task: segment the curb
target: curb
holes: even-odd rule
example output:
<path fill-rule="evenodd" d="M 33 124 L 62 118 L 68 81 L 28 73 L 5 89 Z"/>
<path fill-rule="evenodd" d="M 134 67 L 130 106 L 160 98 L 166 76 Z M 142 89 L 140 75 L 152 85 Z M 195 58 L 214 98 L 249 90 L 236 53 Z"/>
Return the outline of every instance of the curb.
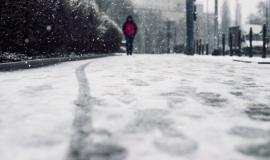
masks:
<path fill-rule="evenodd" d="M 42 67 L 53 65 L 60 63 L 71 61 L 77 61 L 90 59 L 101 58 L 111 56 L 115 56 L 112 54 L 101 54 L 99 55 L 93 55 L 83 56 L 73 57 L 55 58 L 41 59 L 25 61 L 10 63 L 4 63 L 0 64 L 0 72 L 9 71 L 13 71 L 25 69 L 30 69 Z"/>
<path fill-rule="evenodd" d="M 252 61 L 248 61 L 240 60 L 234 60 L 232 61 L 237 62 L 248 63 L 252 63 Z"/>
<path fill-rule="evenodd" d="M 270 62 L 258 62 L 258 64 L 270 64 Z"/>
<path fill-rule="evenodd" d="M 259 64 L 270 64 L 270 62 L 254 62 L 250 61 L 238 60 L 232 60 L 235 62 L 247 63 L 252 64 L 250 63 Z"/>

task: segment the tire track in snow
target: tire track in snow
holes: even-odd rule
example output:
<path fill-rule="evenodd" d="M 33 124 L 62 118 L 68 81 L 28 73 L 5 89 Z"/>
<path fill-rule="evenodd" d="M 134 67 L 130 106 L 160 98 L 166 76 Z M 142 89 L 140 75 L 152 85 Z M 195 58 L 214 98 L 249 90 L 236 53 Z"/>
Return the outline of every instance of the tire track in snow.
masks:
<path fill-rule="evenodd" d="M 102 143 L 95 143 L 93 137 L 98 137 L 104 139 L 104 135 L 108 135 L 108 132 L 106 130 L 100 131 L 94 129 L 92 122 L 93 122 L 91 114 L 93 108 L 91 102 L 95 100 L 91 97 L 89 83 L 86 75 L 85 70 L 91 62 L 82 65 L 76 69 L 76 74 L 79 85 L 79 93 L 78 98 L 75 103 L 76 105 L 75 116 L 73 124 L 74 128 L 73 134 L 71 138 L 69 152 L 66 159 L 69 160 L 97 160 L 95 159 L 102 160 L 123 160 L 126 156 L 126 150 L 123 148 L 113 144 L 107 143 L 106 140 Z"/>
<path fill-rule="evenodd" d="M 92 126 L 91 111 L 92 109 L 90 105 L 90 99 L 91 101 L 90 93 L 90 89 L 88 81 L 85 72 L 85 68 L 91 63 L 88 63 L 83 65 L 76 69 L 76 74 L 79 85 L 79 93 L 77 101 L 75 103 L 76 105 L 75 116 L 73 124 L 74 128 L 74 132 L 71 139 L 70 149 L 67 160 L 87 160 L 89 156 L 89 150 L 88 146 L 91 146 L 91 142 L 90 135 L 92 131 Z"/>

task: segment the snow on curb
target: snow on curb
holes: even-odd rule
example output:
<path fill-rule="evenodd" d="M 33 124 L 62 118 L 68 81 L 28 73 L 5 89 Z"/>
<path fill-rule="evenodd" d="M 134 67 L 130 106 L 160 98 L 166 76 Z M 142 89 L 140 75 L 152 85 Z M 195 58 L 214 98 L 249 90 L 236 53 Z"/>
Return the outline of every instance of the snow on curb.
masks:
<path fill-rule="evenodd" d="M 223 62 L 224 60 L 231 61 L 245 63 L 262 64 L 270 64 L 270 58 L 262 59 L 264 58 L 256 57 L 251 57 L 253 58 L 248 57 L 244 57 L 228 56 L 220 56 L 204 55 L 196 55 L 198 54 L 194 55 L 194 57 L 202 58 L 207 59 L 221 59 Z"/>
<path fill-rule="evenodd" d="M 112 54 L 102 54 L 96 55 L 98 54 L 92 54 L 94 55 L 80 56 L 71 57 L 57 58 L 40 59 L 34 60 L 26 61 L 10 63 L 6 63 L 0 64 L 0 72 L 3 71 L 11 71 L 23 69 L 28 69 L 41 67 L 58 64 L 59 63 L 70 61 L 76 61 L 88 59 L 100 58 L 110 56 L 112 56 Z"/>
<path fill-rule="evenodd" d="M 236 62 L 248 63 L 263 64 L 270 64 L 270 59 L 264 59 L 257 57 L 252 58 L 246 57 L 243 57 L 239 58 L 234 58 L 233 61 Z"/>

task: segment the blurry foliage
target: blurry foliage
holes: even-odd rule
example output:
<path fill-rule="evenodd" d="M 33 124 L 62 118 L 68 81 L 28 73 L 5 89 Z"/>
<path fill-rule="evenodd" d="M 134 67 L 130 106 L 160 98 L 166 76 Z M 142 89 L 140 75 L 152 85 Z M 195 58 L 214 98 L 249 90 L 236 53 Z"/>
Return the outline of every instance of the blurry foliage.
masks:
<path fill-rule="evenodd" d="M 20 1 L 16 0 L 4 0 L 0 6 L 0 51 L 10 52 L 25 53 L 30 56 L 44 54 L 48 54 L 54 52 L 58 52 L 62 53 L 64 52 L 87 53 L 91 52 L 100 53 L 116 52 L 120 48 L 121 42 L 121 32 L 116 24 L 106 16 L 98 11 L 98 8 L 94 0 L 75 0 L 71 1 L 67 0 L 24 0 Z"/>

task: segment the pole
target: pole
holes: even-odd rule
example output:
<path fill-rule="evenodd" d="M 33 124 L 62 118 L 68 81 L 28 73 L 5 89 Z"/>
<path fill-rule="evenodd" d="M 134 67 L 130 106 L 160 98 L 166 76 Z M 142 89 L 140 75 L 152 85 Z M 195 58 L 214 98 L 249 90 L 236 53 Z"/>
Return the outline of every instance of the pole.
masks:
<path fill-rule="evenodd" d="M 176 51 L 177 41 L 177 26 L 175 22 L 174 30 L 175 28 L 174 39 L 174 52 L 176 52 L 175 49 Z"/>
<path fill-rule="evenodd" d="M 209 55 L 209 44 L 207 42 L 206 47 L 206 55 Z"/>
<path fill-rule="evenodd" d="M 265 23 L 267 26 L 268 28 L 269 22 L 268 24 L 269 20 L 269 0 L 266 0 L 266 5 L 264 6 L 266 6 L 265 10 L 266 12 L 265 17 L 266 15 L 265 19 Z"/>
<path fill-rule="evenodd" d="M 219 53 L 220 47 L 220 33 L 218 31 L 217 38 L 217 47 Z"/>
<path fill-rule="evenodd" d="M 214 31 L 215 39 L 215 44 L 217 48 L 219 47 L 218 44 L 218 0 L 215 0 L 215 15 L 214 19 L 215 17 L 214 23 L 215 27 Z"/>
<path fill-rule="evenodd" d="M 225 49 L 226 41 L 225 43 L 226 38 L 224 33 L 222 36 L 222 48 L 223 56 L 225 56 Z"/>
<path fill-rule="evenodd" d="M 242 56 L 242 51 L 241 53 L 242 48 L 241 43 L 242 45 L 242 35 L 241 30 L 239 30 L 238 35 L 238 56 Z"/>
<path fill-rule="evenodd" d="M 206 1 L 207 5 L 206 3 L 207 7 L 207 18 L 206 16 L 207 20 L 206 26 L 207 25 L 206 27 L 207 31 L 207 36 L 208 50 L 209 48 L 209 42 L 210 44 L 209 36 L 210 32 L 209 34 L 209 0 Z"/>
<path fill-rule="evenodd" d="M 266 58 L 266 42 L 267 28 L 265 24 L 263 27 L 263 54 L 262 58 Z"/>
<path fill-rule="evenodd" d="M 196 40 L 196 46 L 195 53 L 199 54 L 199 42 L 200 41 Z"/>
<path fill-rule="evenodd" d="M 171 27 L 171 23 L 168 19 L 167 24 L 167 53 L 170 53 L 170 41 L 171 33 L 170 35 Z"/>
<path fill-rule="evenodd" d="M 253 57 L 253 43 L 252 45 L 253 39 L 253 31 L 252 27 L 250 28 L 249 39 L 250 44 L 249 51 L 249 56 L 250 58 Z"/>
<path fill-rule="evenodd" d="M 186 25 L 187 31 L 186 48 L 186 54 L 189 55 L 193 55 L 194 53 L 194 0 L 186 0 Z"/>
<path fill-rule="evenodd" d="M 204 55 L 205 49 L 205 44 L 202 44 L 202 55 Z"/>
<path fill-rule="evenodd" d="M 200 38 L 199 43 L 199 55 L 201 55 L 202 51 L 201 53 L 202 49 L 202 40 Z"/>
<path fill-rule="evenodd" d="M 230 56 L 233 56 L 233 52 L 232 43 L 233 39 L 232 34 L 233 33 L 229 32 L 229 42 L 230 52 Z"/>

